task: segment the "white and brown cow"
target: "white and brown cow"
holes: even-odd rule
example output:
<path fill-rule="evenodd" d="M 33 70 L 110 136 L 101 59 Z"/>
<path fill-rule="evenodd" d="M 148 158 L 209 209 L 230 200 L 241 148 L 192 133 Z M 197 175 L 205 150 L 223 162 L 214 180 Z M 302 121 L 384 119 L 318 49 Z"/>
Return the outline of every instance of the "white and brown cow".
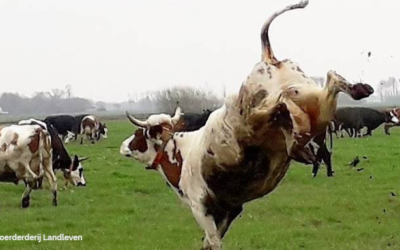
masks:
<path fill-rule="evenodd" d="M 57 180 L 52 168 L 52 152 L 50 135 L 38 125 L 21 126 L 17 125 L 14 125 L 2 128 L 0 131 L 0 176 L 4 176 L 0 180 L 3 181 L 10 181 L 16 183 L 20 180 L 24 180 L 26 187 L 22 197 L 22 207 L 28 207 L 30 200 L 30 194 L 38 178 L 40 178 L 43 174 L 50 184 L 50 188 L 53 194 L 53 205 L 57 206 Z"/>
<path fill-rule="evenodd" d="M 386 123 L 384 127 L 385 133 L 388 135 L 390 135 L 390 129 L 393 127 L 400 126 L 400 121 L 396 122 L 398 123 Z M 400 120 L 400 108 L 395 108 L 391 110 L 390 109 L 390 113 L 394 116 L 399 120 Z"/>
<path fill-rule="evenodd" d="M 307 144 L 316 136 L 324 132 L 334 113 L 339 92 L 347 93 L 357 100 L 369 96 L 373 91 L 371 87 L 363 84 L 351 85 L 344 78 L 332 71 L 329 72 L 327 82 L 324 88 L 320 87 L 300 69 L 297 64 L 289 60 L 279 61 L 274 57 L 269 41 L 268 32 L 271 22 L 279 15 L 289 10 L 306 7 L 308 0 L 288 7 L 275 13 L 263 26 L 261 34 L 263 48 L 262 59 L 254 68 L 243 84 L 239 93 L 226 98 L 224 106 L 212 113 L 204 127 L 192 132 L 174 132 L 180 118 L 179 108 L 173 118 L 164 114 L 151 116 L 144 122 L 129 115 L 130 121 L 139 127 L 135 134 L 122 143 L 120 151 L 123 155 L 129 155 L 159 171 L 175 190 L 178 195 L 190 208 L 197 222 L 205 232 L 204 249 L 221 249 L 223 238 L 233 220 L 240 214 L 245 203 L 264 196 L 274 190 L 286 173 L 292 159 L 301 160 L 311 159 L 313 155 Z"/>
<path fill-rule="evenodd" d="M 83 144 L 84 138 L 85 136 L 92 144 L 94 143 L 102 138 L 107 138 L 108 130 L 108 129 L 105 123 L 101 123 L 97 117 L 93 115 L 78 115 L 80 116 L 75 116 L 75 122 L 78 123 L 74 126 L 78 129 L 73 129 L 78 131 L 79 132 L 73 131 L 68 131 L 68 134 L 65 143 L 68 143 L 77 139 L 78 133 L 82 136 L 81 138 L 81 142 L 79 143 Z"/>
<path fill-rule="evenodd" d="M 75 186 L 86 186 L 86 181 L 83 173 L 84 171 L 83 167 L 82 162 L 88 159 L 88 157 L 84 157 L 80 158 L 76 155 L 73 157 L 70 156 L 62 141 L 53 125 L 48 121 L 43 121 L 32 118 L 26 120 L 22 120 L 17 123 L 20 125 L 38 125 L 49 133 L 51 138 L 51 146 L 53 150 L 52 159 L 54 173 L 57 169 L 63 172 L 65 180 L 64 184 L 64 188 L 67 188 L 69 182 Z M 38 182 L 38 186 L 40 189 L 42 181 L 41 177 Z"/>

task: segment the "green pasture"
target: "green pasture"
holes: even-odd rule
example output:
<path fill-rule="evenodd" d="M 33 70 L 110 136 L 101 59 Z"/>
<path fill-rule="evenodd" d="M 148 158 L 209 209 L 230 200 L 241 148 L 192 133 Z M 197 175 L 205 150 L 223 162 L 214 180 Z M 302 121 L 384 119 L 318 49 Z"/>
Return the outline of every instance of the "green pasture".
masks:
<path fill-rule="evenodd" d="M 236 220 L 224 240 L 224 249 L 230 250 L 249 249 L 293 250 L 298 249 L 320 250 L 324 249 L 345 250 L 349 249 L 356 250 L 400 249 L 400 128 L 392 129 L 392 136 L 385 136 L 381 128 L 374 132 L 373 137 L 358 139 L 347 138 L 335 140 L 333 161 L 336 176 L 328 179 L 324 166 L 316 178 L 311 178 L 311 167 L 298 164 L 293 164 L 282 182 L 274 192 L 263 198 L 247 204 L 241 218 Z M 84 164 L 87 187 L 81 188 L 71 187 L 67 190 L 59 190 L 59 207 L 51 207 L 51 194 L 47 188 L 31 193 L 31 207 L 27 209 L 20 208 L 20 201 L 24 186 L 0 183 L 0 236 L 11 235 L 41 234 L 50 235 L 83 235 L 83 241 L 73 242 L 60 242 L 0 241 L 0 249 L 105 249 L 188 250 L 201 248 L 203 234 L 197 225 L 188 208 L 183 205 L 157 172 L 145 170 L 142 165 L 119 155 L 120 143 L 133 132 L 133 128 L 128 121 L 114 121 L 107 122 L 109 129 L 109 138 L 94 145 L 80 145 L 76 143 L 68 145 L 69 153 L 76 153 L 80 156 L 90 156 L 89 160 Z M 362 162 L 355 168 L 347 165 L 355 156 L 359 156 Z M 63 185 L 63 177 L 58 173 L 60 189 Z"/>

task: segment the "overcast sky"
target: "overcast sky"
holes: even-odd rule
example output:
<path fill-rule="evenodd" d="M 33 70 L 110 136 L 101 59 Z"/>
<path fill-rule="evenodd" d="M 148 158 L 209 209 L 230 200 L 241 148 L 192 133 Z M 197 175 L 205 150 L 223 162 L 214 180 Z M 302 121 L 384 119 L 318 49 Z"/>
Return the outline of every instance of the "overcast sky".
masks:
<path fill-rule="evenodd" d="M 72 85 L 74 94 L 96 100 L 115 101 L 124 101 L 128 99 L 128 94 L 181 84 L 206 87 L 221 93 L 224 84 L 229 92 L 236 91 L 260 57 L 260 30 L 263 23 L 273 12 L 298 0 L 251 0 L 247 1 L 215 0 L 190 1 L 184 0 L 114 0 L 110 1 L 96 0 L 0 0 L 0 92 L 17 92 L 29 96 L 36 91 L 44 91 L 54 88 L 62 88 L 68 84 Z M 362 80 L 375 86 L 382 79 L 392 76 L 400 78 L 400 36 L 398 26 L 400 22 L 400 0 L 310 0 L 309 6 L 303 10 L 296 10 L 285 14 L 274 21 L 270 34 L 274 52 L 278 59 L 289 58 L 299 63 L 309 76 L 324 76 L 328 70 L 334 69 L 351 81 Z M 369 50 L 373 55 L 368 58 Z"/>

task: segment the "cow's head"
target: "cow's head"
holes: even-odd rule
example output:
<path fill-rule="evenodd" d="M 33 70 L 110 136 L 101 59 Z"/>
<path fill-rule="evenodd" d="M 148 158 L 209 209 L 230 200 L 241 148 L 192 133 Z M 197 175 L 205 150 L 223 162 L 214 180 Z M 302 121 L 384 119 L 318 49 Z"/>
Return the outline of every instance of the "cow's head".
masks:
<path fill-rule="evenodd" d="M 100 140 L 102 138 L 107 138 L 108 133 L 108 129 L 105 123 L 99 123 L 99 128 L 96 134 L 96 140 Z"/>
<path fill-rule="evenodd" d="M 103 138 L 107 138 L 108 134 L 108 129 L 106 124 L 105 123 L 101 124 L 100 122 L 100 136 Z"/>
<path fill-rule="evenodd" d="M 178 106 L 173 117 L 165 114 L 151 115 L 146 121 L 142 121 L 127 113 L 127 116 L 131 123 L 138 127 L 132 136 L 125 140 L 120 147 L 120 153 L 125 156 L 133 158 L 145 164 L 151 165 L 155 159 L 158 151 L 164 142 L 169 139 L 173 131 L 173 129 L 180 119 L 182 113 L 180 108 Z"/>
<path fill-rule="evenodd" d="M 349 95 L 354 99 L 356 100 L 360 100 L 369 96 L 374 93 L 374 89 L 369 85 L 364 83 L 351 84 L 343 77 L 334 71 L 329 71 L 327 75 L 327 85 L 334 85 L 337 87 L 335 88 L 337 92 L 343 92 Z"/>
<path fill-rule="evenodd" d="M 77 155 L 75 155 L 72 161 L 71 166 L 70 168 L 64 171 L 64 178 L 75 186 L 86 186 L 86 183 L 83 172 L 84 171 L 83 167 L 81 163 L 86 160 L 88 159 L 88 157 L 80 158 L 79 159 Z"/>
<path fill-rule="evenodd" d="M 399 119 L 398 114 L 396 111 L 396 109 L 392 109 L 394 110 L 386 111 L 385 112 L 385 117 L 386 115 L 385 120 L 386 118 L 385 122 L 388 123 L 392 123 L 396 124 L 399 123 Z"/>
<path fill-rule="evenodd" d="M 74 133 L 70 131 L 66 132 L 68 133 L 64 141 L 65 144 L 66 142 L 66 144 L 73 141 L 77 139 L 77 134 Z"/>

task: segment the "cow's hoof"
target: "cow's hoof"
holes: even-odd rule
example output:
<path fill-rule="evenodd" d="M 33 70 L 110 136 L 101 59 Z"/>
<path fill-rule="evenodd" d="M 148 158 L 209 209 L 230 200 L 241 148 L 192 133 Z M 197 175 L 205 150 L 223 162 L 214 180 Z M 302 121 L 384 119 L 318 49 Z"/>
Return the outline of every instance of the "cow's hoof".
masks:
<path fill-rule="evenodd" d="M 53 203 L 52 201 L 53 206 L 58 206 L 58 202 L 57 199 L 53 199 Z"/>
<path fill-rule="evenodd" d="M 333 177 L 333 175 L 334 177 L 333 172 L 328 172 L 327 175 L 329 177 Z"/>
<path fill-rule="evenodd" d="M 26 197 L 22 199 L 22 208 L 28 208 L 30 204 L 30 197 Z"/>

